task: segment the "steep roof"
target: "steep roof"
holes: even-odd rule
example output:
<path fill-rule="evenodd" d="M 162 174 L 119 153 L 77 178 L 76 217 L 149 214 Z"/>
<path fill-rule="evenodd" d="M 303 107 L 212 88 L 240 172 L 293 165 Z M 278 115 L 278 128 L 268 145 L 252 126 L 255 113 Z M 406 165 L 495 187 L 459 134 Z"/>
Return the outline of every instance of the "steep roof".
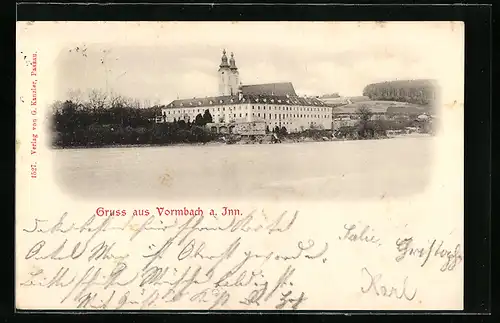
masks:
<path fill-rule="evenodd" d="M 283 82 L 279 83 L 256 84 L 252 85 L 242 85 L 242 93 L 250 95 L 266 95 L 287 96 L 285 95 L 293 96 L 297 95 L 291 82 Z"/>
<path fill-rule="evenodd" d="M 199 98 L 174 100 L 165 107 L 169 109 L 178 108 L 186 108 L 207 107 L 221 105 L 231 105 L 245 103 L 266 104 L 289 105 L 314 106 L 320 106 L 327 107 L 328 105 L 316 98 L 308 98 L 286 95 L 281 96 L 273 95 L 243 95 L 241 99 L 237 96 L 222 96 Z"/>

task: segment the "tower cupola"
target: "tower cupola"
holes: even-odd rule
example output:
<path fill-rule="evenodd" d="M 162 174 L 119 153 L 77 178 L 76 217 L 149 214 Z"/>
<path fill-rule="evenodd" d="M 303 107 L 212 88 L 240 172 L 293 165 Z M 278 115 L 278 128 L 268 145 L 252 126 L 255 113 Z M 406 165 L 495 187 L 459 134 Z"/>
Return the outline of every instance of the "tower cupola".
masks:
<path fill-rule="evenodd" d="M 234 53 L 231 53 L 231 57 L 229 61 L 230 65 L 230 69 L 235 70 L 237 69 L 235 62 L 234 55 Z"/>
<path fill-rule="evenodd" d="M 223 51 L 223 55 L 222 55 L 220 67 L 222 68 L 225 67 L 229 67 L 227 55 L 226 57 L 226 50 L 224 49 Z"/>

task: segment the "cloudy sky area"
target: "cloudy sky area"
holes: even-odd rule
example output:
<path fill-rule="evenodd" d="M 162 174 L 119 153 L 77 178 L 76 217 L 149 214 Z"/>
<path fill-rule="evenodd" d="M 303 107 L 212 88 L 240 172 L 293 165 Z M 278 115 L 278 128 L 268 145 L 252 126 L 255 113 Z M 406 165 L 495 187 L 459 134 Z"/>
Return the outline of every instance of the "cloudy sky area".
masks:
<path fill-rule="evenodd" d="M 388 80 L 424 78 L 433 78 L 450 89 L 461 89 L 464 80 L 457 76 L 463 75 L 463 27 L 457 23 L 320 23 L 104 23 L 84 26 L 76 24 L 65 26 L 69 39 L 62 48 L 55 62 L 57 71 L 55 99 L 65 99 L 69 90 L 79 89 L 84 92 L 96 88 L 155 103 L 167 104 L 173 99 L 217 95 L 218 85 L 217 71 L 223 48 L 234 53 L 242 84 L 249 84 L 290 81 L 300 95 L 319 95 L 335 92 L 347 96 L 361 95 L 364 87 L 370 83 Z M 81 51 L 86 48 L 84 56 Z"/>

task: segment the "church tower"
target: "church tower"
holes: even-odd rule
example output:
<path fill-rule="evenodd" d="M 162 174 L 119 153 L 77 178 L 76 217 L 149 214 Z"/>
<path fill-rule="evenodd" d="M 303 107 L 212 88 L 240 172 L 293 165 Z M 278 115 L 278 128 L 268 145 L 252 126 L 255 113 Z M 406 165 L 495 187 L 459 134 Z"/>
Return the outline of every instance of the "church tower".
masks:
<path fill-rule="evenodd" d="M 224 48 L 223 53 L 219 67 L 218 74 L 219 72 L 219 95 L 224 96 L 230 95 L 231 93 L 231 72 L 230 66 L 228 63 L 228 58 L 227 58 L 225 49 Z"/>
<path fill-rule="evenodd" d="M 231 77 L 230 80 L 230 89 L 231 95 L 237 95 L 240 84 L 238 68 L 237 69 L 236 65 L 233 52 L 232 54 L 231 52 L 231 57 L 229 62 L 230 64 Z"/>
<path fill-rule="evenodd" d="M 228 59 L 224 48 L 218 72 L 219 74 L 219 95 L 225 96 L 234 95 L 238 95 L 238 88 L 240 84 L 238 68 L 237 69 L 236 65 L 233 52 L 228 63 Z"/>

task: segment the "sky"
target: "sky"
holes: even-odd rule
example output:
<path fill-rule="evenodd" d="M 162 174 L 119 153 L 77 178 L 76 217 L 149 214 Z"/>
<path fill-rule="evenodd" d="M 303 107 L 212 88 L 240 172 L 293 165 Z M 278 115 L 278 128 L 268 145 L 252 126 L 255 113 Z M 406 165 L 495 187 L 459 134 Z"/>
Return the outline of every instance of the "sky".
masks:
<path fill-rule="evenodd" d="M 141 100 L 148 100 L 154 104 L 167 104 L 177 98 L 188 98 L 218 95 L 218 69 L 223 49 L 234 54 L 242 83 L 249 84 L 276 82 L 292 82 L 298 95 L 319 95 L 336 92 L 344 96 L 362 95 L 363 88 L 370 83 L 391 80 L 431 78 L 454 90 L 463 89 L 463 80 L 456 75 L 463 75 L 463 25 L 455 22 L 405 22 L 375 23 L 339 22 L 335 23 L 313 22 L 236 22 L 173 22 L 109 23 L 58 25 L 66 30 L 67 39 L 59 45 L 55 65 L 57 73 L 55 99 L 66 99 L 69 92 L 76 90 L 86 93 L 91 89 L 98 89 Z"/>

